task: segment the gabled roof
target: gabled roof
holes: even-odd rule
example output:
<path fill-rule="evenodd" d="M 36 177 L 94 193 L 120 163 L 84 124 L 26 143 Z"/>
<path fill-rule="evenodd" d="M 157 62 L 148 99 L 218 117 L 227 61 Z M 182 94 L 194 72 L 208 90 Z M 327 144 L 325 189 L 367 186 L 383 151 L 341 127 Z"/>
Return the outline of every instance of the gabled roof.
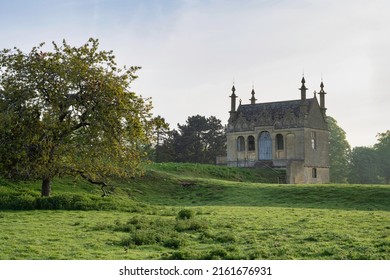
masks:
<path fill-rule="evenodd" d="M 283 127 L 302 127 L 303 123 L 300 119 L 302 102 L 299 98 L 299 100 L 284 101 L 264 103 L 241 105 L 238 107 L 236 117 L 237 115 L 237 120 L 246 120 L 246 122 L 251 123 L 257 126 L 271 126 L 275 125 Z M 305 104 L 309 112 L 313 103 L 317 101 L 314 97 L 310 99 L 306 99 Z"/>
<path fill-rule="evenodd" d="M 293 112 L 298 118 L 302 102 L 300 99 L 298 100 L 283 101 L 275 102 L 264 103 L 252 104 L 240 105 L 237 111 L 238 114 L 242 112 L 242 114 L 246 116 L 248 120 L 259 115 L 260 114 L 265 113 L 271 116 L 273 120 L 277 116 L 282 117 L 288 112 Z M 310 99 L 306 99 L 306 105 L 311 106 L 311 104 L 314 100 L 314 98 Z"/>

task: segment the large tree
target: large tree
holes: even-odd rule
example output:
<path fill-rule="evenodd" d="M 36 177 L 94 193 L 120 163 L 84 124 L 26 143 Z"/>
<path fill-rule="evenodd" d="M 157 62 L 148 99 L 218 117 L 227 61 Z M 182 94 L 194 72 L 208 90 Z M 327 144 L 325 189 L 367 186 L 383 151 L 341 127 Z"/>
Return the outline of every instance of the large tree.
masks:
<path fill-rule="evenodd" d="M 154 119 L 156 119 L 156 125 L 154 131 L 155 138 L 154 149 L 151 149 L 150 157 L 153 161 L 158 162 L 164 162 L 164 146 L 164 142 L 168 140 L 170 136 L 169 124 L 167 123 L 166 123 L 165 119 L 160 116 L 158 116 Z"/>
<path fill-rule="evenodd" d="M 351 151 L 351 147 L 346 138 L 346 134 L 344 130 L 339 126 L 336 120 L 332 117 L 328 116 L 327 119 L 330 135 L 329 139 L 330 145 L 330 180 L 333 182 L 346 183 L 349 175 L 349 164 Z"/>
<path fill-rule="evenodd" d="M 112 51 L 102 51 L 98 49 L 99 43 L 97 39 L 91 39 L 80 47 L 72 47 L 64 41 L 59 45 L 53 42 L 53 51 L 44 50 L 44 43 L 26 53 L 17 48 L 0 51 L 0 174 L 13 179 L 22 178 L 35 179 L 40 178 L 42 182 L 42 196 L 50 196 L 52 179 L 60 174 L 76 174 L 91 182 L 106 185 L 106 178 L 114 175 L 126 177 L 134 175 L 144 154 L 143 147 L 149 143 L 154 125 L 154 120 L 151 114 L 151 101 L 138 96 L 130 90 L 130 84 L 136 77 L 135 73 L 140 67 L 118 67 Z"/>
<path fill-rule="evenodd" d="M 379 174 L 378 167 L 378 155 L 374 148 L 368 147 L 356 147 L 352 149 L 351 158 L 350 170 L 349 183 L 360 183 L 367 184 L 380 183 L 378 175 Z"/>
<path fill-rule="evenodd" d="M 204 116 L 197 115 L 188 117 L 186 123 L 182 125 L 178 124 L 178 130 L 173 130 L 168 133 L 168 137 L 164 141 L 159 150 L 159 161 L 191 162 L 198 163 L 215 163 L 216 156 L 226 154 L 226 140 L 224 128 L 220 120 L 213 116 L 207 118 Z"/>
<path fill-rule="evenodd" d="M 178 124 L 180 135 L 176 135 L 176 144 L 178 157 L 178 161 L 186 162 L 207 163 L 215 163 L 216 157 L 226 152 L 226 139 L 223 127 L 220 120 L 213 116 L 207 118 L 203 116 L 197 115 L 195 116 L 188 117 L 186 124 L 182 125 Z"/>
<path fill-rule="evenodd" d="M 386 184 L 390 184 L 390 130 L 385 131 L 387 132 L 377 134 L 378 141 L 374 146 L 375 149 L 377 153 L 378 163 L 378 167 L 379 175 L 384 178 Z"/>

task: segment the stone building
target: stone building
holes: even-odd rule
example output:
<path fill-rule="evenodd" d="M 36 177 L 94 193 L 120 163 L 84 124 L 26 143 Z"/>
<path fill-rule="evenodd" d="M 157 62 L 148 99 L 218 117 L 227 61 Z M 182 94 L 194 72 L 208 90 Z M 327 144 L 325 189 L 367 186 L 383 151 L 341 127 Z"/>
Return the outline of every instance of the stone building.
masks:
<path fill-rule="evenodd" d="M 261 167 L 282 168 L 286 170 L 286 183 L 329 183 L 329 133 L 326 119 L 325 96 L 324 86 L 322 81 L 318 93 L 320 101 L 318 103 L 316 91 L 313 98 L 306 98 L 305 78 L 302 78 L 300 90 L 301 98 L 296 100 L 262 103 L 256 103 L 255 90 L 251 92 L 250 104 L 239 104 L 236 109 L 236 101 L 237 97 L 235 87 L 232 88 L 230 117 L 227 128 L 227 156 L 226 161 L 227 166 L 248 167 Z"/>

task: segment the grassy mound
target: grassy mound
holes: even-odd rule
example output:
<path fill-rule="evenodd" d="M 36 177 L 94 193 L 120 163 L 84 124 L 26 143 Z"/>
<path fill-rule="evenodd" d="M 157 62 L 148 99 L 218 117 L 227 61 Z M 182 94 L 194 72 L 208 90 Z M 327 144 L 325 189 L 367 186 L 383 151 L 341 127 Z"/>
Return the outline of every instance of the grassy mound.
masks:
<path fill-rule="evenodd" d="M 125 181 L 113 180 L 110 184 L 111 196 L 101 197 L 101 189 L 80 179 L 60 178 L 53 182 L 53 197 L 40 198 L 40 182 L 14 183 L 0 179 L 0 228 L 8 229 L 0 233 L 0 259 L 390 259 L 390 185 L 284 185 L 265 183 L 275 176 L 274 171 L 254 169 L 241 169 L 206 165 L 165 163 L 145 166 L 145 176 Z"/>
<path fill-rule="evenodd" d="M 32 182 L 14 183 L 4 180 L 0 181 L 0 210 L 31 210 L 35 209 L 46 210 L 114 210 L 132 212 L 137 212 L 150 205 L 191 206 L 229 206 L 272 207 L 289 207 L 354 210 L 390 210 L 390 194 L 388 186 L 378 185 L 292 185 L 263 183 L 274 179 L 277 171 L 256 169 L 232 168 L 210 165 L 166 163 L 146 165 L 144 176 L 127 180 L 113 180 L 110 184 L 111 195 L 107 197 L 101 197 L 101 189 L 81 179 L 67 178 L 59 178 L 53 182 L 53 197 L 40 197 L 40 182 Z M 280 175 L 284 171 L 278 171 Z"/>
<path fill-rule="evenodd" d="M 101 198 L 101 189 L 79 178 L 56 178 L 53 183 L 53 195 L 49 197 L 40 197 L 40 182 L 22 182 L 16 183 L 0 179 L 0 191 L 2 195 L 0 199 L 0 210 L 106 210 L 137 211 L 139 204 L 144 202 L 149 203 L 165 204 L 167 202 L 175 202 L 177 198 L 190 194 L 196 189 L 203 193 L 196 196 L 204 196 L 206 200 L 214 199 L 216 195 L 209 193 L 213 191 L 213 185 L 218 184 L 223 181 L 250 182 L 258 182 L 275 181 L 279 172 L 270 170 L 229 168 L 211 165 L 189 164 L 163 163 L 161 164 L 150 164 L 145 167 L 145 176 L 125 181 L 121 180 L 111 180 L 110 197 Z M 190 197 L 181 202 L 187 203 Z"/>

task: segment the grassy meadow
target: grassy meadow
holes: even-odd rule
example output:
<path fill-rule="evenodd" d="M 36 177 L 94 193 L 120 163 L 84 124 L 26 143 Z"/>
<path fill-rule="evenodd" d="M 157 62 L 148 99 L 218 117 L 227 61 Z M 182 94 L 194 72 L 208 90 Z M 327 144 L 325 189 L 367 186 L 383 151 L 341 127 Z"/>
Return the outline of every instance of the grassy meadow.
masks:
<path fill-rule="evenodd" d="M 145 176 L 127 181 L 116 181 L 112 183 L 110 197 L 101 197 L 101 189 L 76 178 L 60 178 L 53 182 L 53 197 L 40 198 L 40 182 L 15 183 L 0 179 L 0 259 L 390 259 L 390 186 L 378 185 L 278 185 L 275 172 L 256 169 L 242 169 L 192 164 L 168 164 L 151 164 L 145 167 Z"/>

